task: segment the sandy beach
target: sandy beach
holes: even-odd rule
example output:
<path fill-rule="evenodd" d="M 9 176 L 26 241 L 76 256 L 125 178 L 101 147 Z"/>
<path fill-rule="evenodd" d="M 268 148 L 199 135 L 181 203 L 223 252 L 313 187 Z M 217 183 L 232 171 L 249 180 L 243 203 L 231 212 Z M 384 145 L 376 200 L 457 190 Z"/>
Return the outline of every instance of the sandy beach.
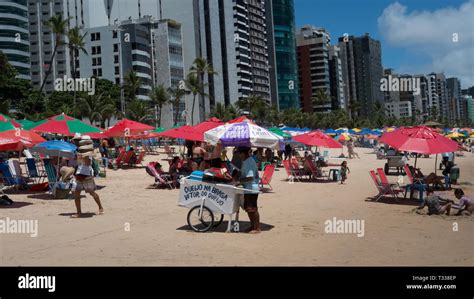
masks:
<path fill-rule="evenodd" d="M 367 171 L 384 166 L 385 160 L 377 160 L 372 150 L 357 148 L 361 160 L 349 160 L 350 174 L 346 185 L 318 182 L 287 182 L 284 168 L 278 168 L 272 180 L 273 192 L 260 195 L 259 204 L 263 232 L 258 235 L 239 233 L 225 233 L 226 221 L 217 229 L 207 233 L 194 233 L 187 227 L 186 218 L 188 210 L 178 206 L 178 190 L 164 190 L 150 189 L 154 179 L 141 168 L 107 171 L 107 178 L 96 178 L 96 184 L 104 187 L 98 191 L 105 209 L 105 215 L 95 215 L 97 207 L 90 195 L 83 199 L 83 210 L 86 214 L 86 218 L 72 219 L 68 216 L 76 211 L 72 200 L 51 200 L 51 196 L 43 193 L 29 194 L 8 193 L 16 203 L 12 208 L 0 208 L 0 219 L 27 219 L 38 220 L 38 237 L 22 234 L 0 234 L 0 265 L 7 266 L 239 266 L 393 266 L 401 265 L 420 266 L 474 266 L 473 246 L 474 242 L 474 217 L 418 215 L 415 211 L 416 201 L 384 199 L 378 202 L 369 202 L 368 198 L 378 194 Z M 365 220 L 365 232 L 363 238 L 353 234 L 325 234 L 325 220 L 338 219 Z M 474 198 L 474 154 L 465 153 L 465 157 L 455 158 L 461 170 L 460 183 L 468 196 Z M 434 171 L 435 157 L 418 159 L 418 164 L 425 174 Z M 241 211 L 240 217 L 242 230 L 248 225 L 247 215 Z M 145 161 L 161 161 L 165 156 L 149 155 Z M 330 157 L 339 156 L 340 150 L 330 151 Z M 453 191 L 443 193 L 454 200 Z M 391 181 L 397 182 L 398 176 L 388 176 Z M 335 164 L 342 160 L 330 159 Z"/>

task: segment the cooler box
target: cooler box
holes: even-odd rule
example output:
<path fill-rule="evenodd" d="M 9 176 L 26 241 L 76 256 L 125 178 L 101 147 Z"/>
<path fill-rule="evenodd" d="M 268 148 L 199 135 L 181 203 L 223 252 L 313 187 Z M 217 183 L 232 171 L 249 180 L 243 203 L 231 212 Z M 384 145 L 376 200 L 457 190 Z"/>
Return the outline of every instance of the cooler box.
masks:
<path fill-rule="evenodd" d="M 193 171 L 190 176 L 189 178 L 190 180 L 199 181 L 203 181 L 204 172 L 200 171 Z"/>

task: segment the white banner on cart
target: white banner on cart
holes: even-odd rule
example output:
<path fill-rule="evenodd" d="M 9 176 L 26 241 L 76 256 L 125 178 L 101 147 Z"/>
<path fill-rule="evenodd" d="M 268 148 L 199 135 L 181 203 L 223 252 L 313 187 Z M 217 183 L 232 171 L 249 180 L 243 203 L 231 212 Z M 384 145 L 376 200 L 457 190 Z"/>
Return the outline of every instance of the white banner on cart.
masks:
<path fill-rule="evenodd" d="M 181 186 L 180 191 L 180 197 L 179 201 L 180 205 L 189 207 L 201 204 L 202 199 L 205 199 L 205 205 L 211 209 L 211 210 L 225 214 L 230 214 L 234 213 L 234 199 L 236 195 L 234 187 L 230 185 L 230 186 L 213 184 L 197 181 L 187 180 L 186 183 Z"/>

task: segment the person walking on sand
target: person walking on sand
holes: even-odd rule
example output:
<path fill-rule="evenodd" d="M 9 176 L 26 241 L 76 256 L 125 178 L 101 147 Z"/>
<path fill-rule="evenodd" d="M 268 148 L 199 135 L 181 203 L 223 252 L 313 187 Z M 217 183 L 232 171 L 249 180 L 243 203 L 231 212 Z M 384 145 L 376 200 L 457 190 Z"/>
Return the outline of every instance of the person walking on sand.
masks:
<path fill-rule="evenodd" d="M 96 188 L 94 177 L 94 173 L 92 165 L 92 156 L 93 152 L 89 150 L 88 138 L 74 139 L 73 141 L 80 146 L 78 148 L 79 153 L 77 155 L 77 166 L 74 177 L 75 179 L 72 190 L 74 194 L 75 205 L 76 207 L 77 213 L 72 215 L 71 218 L 78 218 L 82 217 L 81 200 L 81 193 L 83 190 L 88 193 L 93 197 L 95 201 L 98 206 L 99 210 L 98 214 L 102 215 L 104 211 L 103 207 L 101 203 L 99 195 L 95 192 Z"/>
<path fill-rule="evenodd" d="M 260 225 L 260 215 L 259 215 L 257 202 L 259 193 L 259 188 L 258 183 L 259 179 L 257 165 L 254 159 L 250 155 L 250 148 L 246 147 L 240 147 L 237 151 L 242 162 L 242 166 L 240 172 L 240 181 L 245 189 L 253 191 L 244 191 L 244 209 L 247 213 L 251 223 L 251 227 L 246 231 L 251 234 L 256 234 L 261 232 Z"/>
<path fill-rule="evenodd" d="M 343 161 L 341 165 L 341 184 L 344 184 L 347 178 L 347 174 L 350 173 L 350 170 L 347 165 L 347 161 Z"/>

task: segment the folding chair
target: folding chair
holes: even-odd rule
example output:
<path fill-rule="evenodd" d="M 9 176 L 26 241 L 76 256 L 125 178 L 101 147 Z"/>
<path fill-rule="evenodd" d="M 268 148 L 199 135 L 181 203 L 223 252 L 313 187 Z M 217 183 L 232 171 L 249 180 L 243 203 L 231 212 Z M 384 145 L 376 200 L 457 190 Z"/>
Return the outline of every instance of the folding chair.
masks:
<path fill-rule="evenodd" d="M 270 188 L 270 190 L 273 190 L 272 186 L 270 184 L 271 180 L 275 170 L 275 165 L 270 164 L 265 167 L 265 168 L 262 176 L 260 180 L 259 185 L 261 190 L 264 190 L 264 185 L 268 185 Z"/>
<path fill-rule="evenodd" d="M 377 177 L 377 176 L 374 170 L 371 170 L 369 173 L 379 193 L 374 197 L 373 196 L 373 200 L 377 201 L 385 195 L 388 194 L 386 188 L 384 188 Z"/>
<path fill-rule="evenodd" d="M 145 152 L 141 152 L 138 156 L 136 161 L 135 164 L 136 165 L 142 165 L 142 163 L 144 159 L 146 153 Z"/>
<path fill-rule="evenodd" d="M 158 172 L 158 171 L 155 167 L 156 162 L 150 162 L 147 166 L 146 168 L 147 172 L 150 176 L 154 177 L 155 181 L 154 186 L 158 188 L 162 186 L 168 187 L 168 188 L 172 189 L 176 188 L 176 185 L 171 176 L 163 173 Z"/>
<path fill-rule="evenodd" d="M 55 190 L 57 186 L 58 182 L 57 177 L 57 172 L 53 165 L 50 163 L 50 159 L 44 159 L 44 165 L 48 180 L 50 191 L 53 193 L 51 194 L 55 194 Z"/>
<path fill-rule="evenodd" d="M 8 161 L 3 161 L 5 162 L 0 163 L 0 172 L 2 176 L 3 182 L 2 192 L 3 194 L 3 190 L 10 189 L 18 190 L 20 187 L 23 188 L 28 185 L 27 184 L 26 182 L 23 178 L 13 175 L 10 167 Z"/>
<path fill-rule="evenodd" d="M 389 183 L 388 179 L 385 174 L 383 169 L 378 167 L 377 172 L 380 179 L 380 183 L 382 187 L 388 191 L 392 196 L 394 198 L 397 200 L 399 199 L 398 194 L 399 193 L 403 191 L 400 189 L 398 184 L 393 184 Z"/>
<path fill-rule="evenodd" d="M 36 159 L 34 158 L 27 158 L 26 160 L 26 164 L 28 176 L 29 178 L 33 179 L 33 180 L 35 184 L 42 183 L 42 181 L 47 177 L 44 175 L 40 174 L 36 163 Z"/>
<path fill-rule="evenodd" d="M 410 183 L 404 186 L 405 191 L 404 196 L 405 199 L 409 190 L 410 190 L 410 199 L 412 194 L 412 190 L 418 190 L 420 194 L 420 200 L 422 200 L 423 196 L 423 192 L 427 190 L 428 186 L 424 183 L 422 179 L 416 178 L 414 178 L 412 173 L 408 165 L 406 164 L 405 163 L 404 168 L 405 172 L 408 178 Z"/>

